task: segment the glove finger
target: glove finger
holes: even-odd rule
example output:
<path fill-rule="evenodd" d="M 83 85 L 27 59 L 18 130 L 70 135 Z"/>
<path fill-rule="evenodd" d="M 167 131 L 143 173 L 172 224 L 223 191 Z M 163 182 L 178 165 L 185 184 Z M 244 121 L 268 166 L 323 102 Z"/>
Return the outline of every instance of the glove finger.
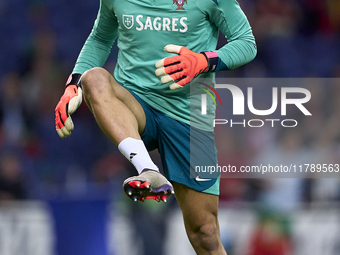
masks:
<path fill-rule="evenodd" d="M 183 46 L 176 45 L 170 44 L 169 44 L 165 46 L 164 49 L 166 51 L 169 53 L 173 53 L 178 54 Z"/>
<path fill-rule="evenodd" d="M 56 130 L 58 134 L 61 138 L 63 138 L 67 137 L 71 135 L 71 132 L 68 130 L 67 129 L 64 125 L 62 128 L 56 127 Z"/>
<path fill-rule="evenodd" d="M 161 82 L 164 84 L 172 81 L 181 80 L 185 78 L 186 78 L 186 72 L 184 71 L 179 71 L 168 75 L 166 75 L 161 78 Z"/>
<path fill-rule="evenodd" d="M 184 66 L 182 63 L 177 64 L 173 65 L 172 65 L 164 67 L 163 67 L 156 69 L 155 73 L 157 77 L 162 76 L 168 74 L 172 74 L 179 71 L 183 70 Z"/>
<path fill-rule="evenodd" d="M 61 100 L 58 104 L 55 111 L 56 111 L 56 114 L 59 115 L 59 118 L 62 124 L 63 127 L 66 120 L 68 117 L 67 106 L 69 104 L 65 103 L 69 100 L 62 99 Z"/>
<path fill-rule="evenodd" d="M 56 107 L 55 114 L 55 123 L 56 129 L 62 129 L 60 128 L 64 127 L 64 125 L 62 121 L 61 120 L 61 114 L 60 116 L 59 111 Z"/>
<path fill-rule="evenodd" d="M 164 71 L 165 73 L 170 75 L 180 71 L 184 71 L 182 70 L 186 67 L 185 66 L 181 61 L 179 64 L 176 64 L 164 67 Z"/>
<path fill-rule="evenodd" d="M 70 131 L 65 127 L 64 127 L 61 129 L 60 130 L 65 138 L 66 137 L 67 137 L 71 135 L 71 131 Z"/>
<path fill-rule="evenodd" d="M 189 83 L 190 82 L 190 78 L 188 77 L 186 77 L 180 80 L 175 83 L 172 84 L 168 87 L 172 90 L 175 90 L 181 88 L 185 85 Z"/>
<path fill-rule="evenodd" d="M 176 63 L 180 63 L 181 61 L 181 57 L 179 56 L 173 56 L 175 57 L 170 57 L 160 60 L 155 64 L 156 68 L 157 68 L 155 72 L 156 76 L 161 76 L 167 74 L 164 70 L 164 67 L 170 66 Z"/>
<path fill-rule="evenodd" d="M 70 118 L 69 116 L 65 122 L 65 124 L 66 130 L 70 132 L 74 130 L 74 126 L 73 122 L 71 118 L 71 115 Z"/>
<path fill-rule="evenodd" d="M 155 67 L 158 68 L 165 66 L 164 65 L 164 60 L 167 58 L 164 58 L 156 62 Z"/>
<path fill-rule="evenodd" d="M 80 105 L 82 101 L 82 90 L 79 86 L 78 91 L 78 95 L 73 97 L 73 98 L 70 99 L 68 107 L 68 113 L 69 115 L 74 113 Z"/>
<path fill-rule="evenodd" d="M 62 130 L 57 128 L 56 130 L 58 134 L 61 138 L 65 138 L 66 137 L 63 132 Z"/>
<path fill-rule="evenodd" d="M 194 54 L 196 53 L 183 46 L 179 51 L 178 54 L 181 55 L 190 54 L 188 55 L 193 54 Z"/>
<path fill-rule="evenodd" d="M 172 56 L 174 57 L 169 57 L 164 59 L 164 67 L 165 67 L 181 63 L 183 60 L 183 56 Z"/>
<path fill-rule="evenodd" d="M 191 82 L 191 81 L 190 77 L 186 77 L 176 82 L 178 85 L 182 87 Z"/>
<path fill-rule="evenodd" d="M 159 67 L 161 68 L 157 68 L 155 72 L 155 73 L 157 77 L 162 76 L 166 74 L 165 72 L 165 68 L 163 67 Z"/>
<path fill-rule="evenodd" d="M 167 74 L 171 75 L 179 71 L 182 71 L 183 69 L 183 65 L 179 64 L 178 65 L 174 65 L 166 67 L 164 67 L 156 69 L 155 73 L 157 77 L 163 76 Z"/>
<path fill-rule="evenodd" d="M 170 75 L 165 75 L 167 76 L 163 76 L 161 79 L 161 81 L 163 84 L 174 81 L 174 79 L 172 79 Z"/>
<path fill-rule="evenodd" d="M 186 77 L 186 72 L 184 71 L 180 71 L 176 72 L 168 75 L 175 81 L 176 80 L 182 79 Z"/>
<path fill-rule="evenodd" d="M 183 87 L 181 86 L 177 83 L 174 83 L 172 84 L 168 87 L 172 90 L 175 90 Z"/>

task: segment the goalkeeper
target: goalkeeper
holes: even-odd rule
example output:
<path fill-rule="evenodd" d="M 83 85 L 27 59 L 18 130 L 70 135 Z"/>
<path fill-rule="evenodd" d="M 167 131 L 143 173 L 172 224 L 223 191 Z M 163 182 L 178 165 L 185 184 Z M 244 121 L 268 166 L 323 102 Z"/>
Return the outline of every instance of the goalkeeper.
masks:
<path fill-rule="evenodd" d="M 207 114 L 201 117 L 199 95 L 193 91 L 203 85 L 197 81 L 204 80 L 204 84 L 214 87 L 214 72 L 232 69 L 251 61 L 256 56 L 256 45 L 249 23 L 236 0 L 119 0 L 100 0 L 100 8 L 93 28 L 80 53 L 74 68 L 66 85 L 65 92 L 55 110 L 56 130 L 61 138 L 69 136 L 74 128 L 71 115 L 79 106 L 83 97 L 101 129 L 127 159 L 135 166 L 138 174 L 124 181 L 123 188 L 127 195 L 134 200 L 154 199 L 163 201 L 174 192 L 182 212 L 188 237 L 197 254 L 226 254 L 221 242 L 217 217 L 219 188 L 219 178 L 203 178 L 197 174 L 194 179 L 190 173 L 194 166 L 194 159 L 202 160 L 209 165 L 217 165 L 217 153 L 214 141 L 213 122 L 215 115 L 215 105 L 208 104 Z M 117 62 L 113 75 L 102 68 L 108 57 L 115 39 L 119 50 Z M 161 157 L 165 176 L 160 173 L 158 168 L 151 159 L 147 151 L 158 149 Z M 228 43 L 216 51 L 219 30 L 226 36 Z M 195 137 L 194 142 L 190 144 L 191 137 Z"/>

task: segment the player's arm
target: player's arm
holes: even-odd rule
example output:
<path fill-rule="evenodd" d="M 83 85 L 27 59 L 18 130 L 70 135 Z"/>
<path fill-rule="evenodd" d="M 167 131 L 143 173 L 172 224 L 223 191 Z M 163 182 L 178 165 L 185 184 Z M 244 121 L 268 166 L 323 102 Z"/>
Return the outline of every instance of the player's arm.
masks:
<path fill-rule="evenodd" d="M 255 40 L 249 23 L 245 15 L 236 0 L 203 0 L 196 3 L 200 6 L 202 12 L 206 13 L 207 17 L 216 25 L 228 39 L 228 43 L 217 51 L 210 51 L 198 53 L 190 50 L 183 46 L 169 45 L 165 46 L 165 50 L 170 53 L 177 53 L 178 56 L 171 57 L 160 60 L 156 64 L 156 76 L 162 76 L 161 83 L 167 83 L 173 81 L 177 81 L 170 85 L 170 89 L 177 89 L 182 87 L 188 83 L 197 76 L 202 73 L 233 69 L 249 62 L 255 58 L 257 51 Z"/>
<path fill-rule="evenodd" d="M 72 73 L 77 73 L 81 74 L 90 69 L 96 67 L 100 67 L 104 65 L 111 51 L 112 46 L 114 42 L 117 37 L 118 29 L 118 23 L 116 17 L 107 4 L 107 0 L 100 0 L 100 6 L 97 17 L 95 21 L 94 26 L 81 51 L 79 55 Z"/>
<path fill-rule="evenodd" d="M 249 62 L 254 59 L 257 53 L 257 49 L 255 39 L 253 35 L 251 27 L 246 16 L 236 0 L 216 0 L 212 5 L 209 12 L 209 17 L 226 37 L 228 41 L 228 43 L 215 52 L 212 53 L 216 67 L 213 71 L 228 70 L 233 69 Z"/>
<path fill-rule="evenodd" d="M 57 132 L 60 137 L 64 138 L 71 135 L 71 131 L 75 128 L 70 115 L 75 112 L 82 102 L 82 91 L 80 83 L 81 76 L 85 71 L 98 66 L 103 66 L 107 59 L 111 51 L 112 46 L 117 36 L 117 29 L 118 25 L 115 16 L 106 3 L 107 0 L 100 0 L 100 6 L 95 24 L 79 55 L 72 73 L 69 78 L 66 84 L 65 91 L 55 109 L 55 123 Z"/>

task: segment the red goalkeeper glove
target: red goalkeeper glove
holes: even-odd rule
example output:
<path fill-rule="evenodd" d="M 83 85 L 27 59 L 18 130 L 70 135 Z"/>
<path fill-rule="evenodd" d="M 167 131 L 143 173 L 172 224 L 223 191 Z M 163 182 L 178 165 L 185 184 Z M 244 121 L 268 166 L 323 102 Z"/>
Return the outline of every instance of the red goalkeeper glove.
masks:
<path fill-rule="evenodd" d="M 70 115 L 73 114 L 80 105 L 82 101 L 82 90 L 80 86 L 79 86 L 81 74 L 71 74 L 66 85 L 65 91 L 55 109 L 55 120 L 56 130 L 59 136 L 63 138 L 70 136 L 72 131 L 74 130 L 74 125 Z"/>
<path fill-rule="evenodd" d="M 174 90 L 182 87 L 188 83 L 193 79 L 202 73 L 213 71 L 216 69 L 216 64 L 212 65 L 210 59 L 217 60 L 217 53 L 213 52 L 209 52 L 197 53 L 190 50 L 183 46 L 169 44 L 165 46 L 164 50 L 170 53 L 175 53 L 179 56 L 168 57 L 161 60 L 156 63 L 156 68 L 157 68 L 155 72 L 156 76 L 163 76 L 160 81 L 164 84 L 175 80 L 175 83 L 173 83 L 169 86 L 171 90 Z"/>

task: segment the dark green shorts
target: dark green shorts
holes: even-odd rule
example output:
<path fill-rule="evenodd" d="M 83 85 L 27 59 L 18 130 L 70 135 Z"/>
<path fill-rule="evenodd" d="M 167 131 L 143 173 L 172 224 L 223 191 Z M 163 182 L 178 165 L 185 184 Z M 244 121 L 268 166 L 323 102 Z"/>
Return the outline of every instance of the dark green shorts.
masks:
<path fill-rule="evenodd" d="M 140 103 L 144 110 L 146 117 L 146 127 L 144 132 L 141 137 L 149 152 L 157 148 L 161 157 L 164 173 L 168 180 L 185 185 L 195 190 L 215 195 L 219 195 L 219 175 L 198 174 L 196 169 L 202 169 L 207 166 L 217 166 L 217 152 L 214 139 L 214 132 L 203 131 L 169 117 L 164 113 L 151 107 L 133 92 L 130 91 Z"/>

